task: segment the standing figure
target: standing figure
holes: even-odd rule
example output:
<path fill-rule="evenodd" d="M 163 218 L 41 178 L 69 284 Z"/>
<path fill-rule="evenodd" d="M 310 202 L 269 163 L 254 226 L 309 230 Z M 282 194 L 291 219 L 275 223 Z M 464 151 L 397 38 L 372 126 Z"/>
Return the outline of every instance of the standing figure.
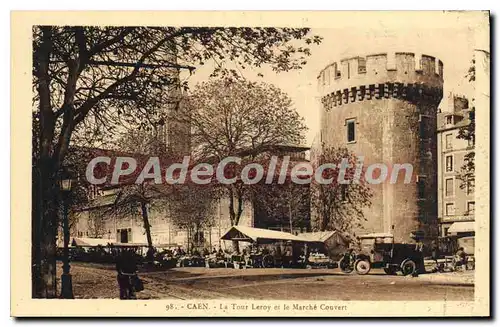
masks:
<path fill-rule="evenodd" d="M 455 268 L 461 266 L 463 270 L 466 270 L 466 266 L 467 260 L 466 254 L 463 247 L 460 247 L 456 253 L 455 256 Z"/>
<path fill-rule="evenodd" d="M 431 252 L 431 256 L 434 261 L 435 261 L 436 266 L 435 270 L 436 272 L 442 270 L 438 262 L 439 254 L 439 248 L 437 243 L 434 239 L 431 243 L 431 249 L 430 247 Z"/>
<path fill-rule="evenodd" d="M 137 265 L 135 253 L 132 252 L 132 250 L 123 249 L 118 255 L 116 259 L 116 263 L 117 277 L 119 287 L 120 299 L 134 299 L 135 295 L 132 278 L 136 276 Z"/>

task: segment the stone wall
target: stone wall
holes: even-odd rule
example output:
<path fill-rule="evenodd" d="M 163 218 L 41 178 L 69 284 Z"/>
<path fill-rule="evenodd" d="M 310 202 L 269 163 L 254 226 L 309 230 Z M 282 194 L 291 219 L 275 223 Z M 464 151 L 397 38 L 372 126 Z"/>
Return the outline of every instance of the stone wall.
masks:
<path fill-rule="evenodd" d="M 391 184 L 389 180 L 377 185 L 370 185 L 373 191 L 372 206 L 365 210 L 366 223 L 362 231 L 356 234 L 375 232 L 391 232 L 393 227 L 396 241 L 410 242 L 410 232 L 420 229 L 425 231 L 427 235 L 435 235 L 437 223 L 437 193 L 436 113 L 438 105 L 442 98 L 443 74 L 443 63 L 434 57 L 409 53 L 393 53 L 391 54 L 377 54 L 343 59 L 327 66 L 318 76 L 319 91 L 321 98 L 321 124 L 320 143 L 324 146 L 346 147 L 358 155 L 364 157 L 364 169 L 374 163 L 386 165 L 391 176 L 391 169 L 396 164 L 411 164 L 413 168 L 413 177 L 410 183 L 404 184 L 404 172 L 400 173 L 397 183 Z M 347 142 L 347 121 L 355 121 L 355 141 Z"/>

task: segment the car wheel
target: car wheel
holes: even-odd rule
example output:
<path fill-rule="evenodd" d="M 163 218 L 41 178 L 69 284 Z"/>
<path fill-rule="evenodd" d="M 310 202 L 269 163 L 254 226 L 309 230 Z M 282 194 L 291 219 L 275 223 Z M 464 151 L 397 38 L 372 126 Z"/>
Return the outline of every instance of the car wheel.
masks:
<path fill-rule="evenodd" d="M 401 266 L 401 270 L 404 276 L 411 275 L 413 275 L 416 271 L 416 263 L 413 261 L 409 259 L 405 259 L 402 263 Z"/>
<path fill-rule="evenodd" d="M 368 274 L 371 269 L 371 266 L 369 261 L 364 259 L 359 259 L 355 262 L 354 266 L 357 274 L 361 275 L 365 275 Z"/>
<path fill-rule="evenodd" d="M 347 273 L 351 273 L 353 271 L 353 267 L 346 261 L 348 260 L 342 259 L 341 259 L 338 264 L 338 265 L 342 272 Z"/>

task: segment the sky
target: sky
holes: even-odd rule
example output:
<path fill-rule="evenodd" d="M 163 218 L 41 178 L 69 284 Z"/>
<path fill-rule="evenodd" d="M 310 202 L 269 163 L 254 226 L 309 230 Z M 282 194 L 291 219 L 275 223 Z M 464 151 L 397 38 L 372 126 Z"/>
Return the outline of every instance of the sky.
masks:
<path fill-rule="evenodd" d="M 323 36 L 323 42 L 318 46 L 311 45 L 312 54 L 303 69 L 279 73 L 275 73 L 267 67 L 262 69 L 244 70 L 243 75 L 246 79 L 274 84 L 288 94 L 293 101 L 296 109 L 305 120 L 305 123 L 309 129 L 306 136 L 306 144 L 310 146 L 319 131 L 320 109 L 316 78 L 321 70 L 330 63 L 349 56 L 389 52 L 413 52 L 430 55 L 439 58 L 444 64 L 444 95 L 440 107 L 443 111 L 447 111 L 447 97 L 450 92 L 471 97 L 473 91 L 472 86 L 465 77 L 470 66 L 475 48 L 485 48 L 484 38 L 479 41 L 477 16 L 472 17 L 463 13 L 437 13 L 428 16 L 412 17 L 406 24 L 403 16 L 393 11 L 392 16 L 368 16 L 360 26 L 359 19 L 352 19 L 358 23 L 352 24 L 347 17 L 337 23 L 329 24 L 328 28 L 312 28 L 310 34 Z M 213 69 L 213 65 L 209 64 L 199 68 L 187 81 L 192 89 L 198 82 L 207 80 Z M 262 73 L 265 77 L 258 77 L 258 73 Z"/>

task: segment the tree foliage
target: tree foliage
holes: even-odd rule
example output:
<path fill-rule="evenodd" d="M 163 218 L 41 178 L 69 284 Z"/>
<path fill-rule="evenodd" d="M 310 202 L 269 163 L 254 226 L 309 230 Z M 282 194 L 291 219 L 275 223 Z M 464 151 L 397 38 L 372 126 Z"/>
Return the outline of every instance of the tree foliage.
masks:
<path fill-rule="evenodd" d="M 264 83 L 259 83 L 230 78 L 223 78 L 200 84 L 190 95 L 185 102 L 187 114 L 183 119 L 187 119 L 192 127 L 191 141 L 193 146 L 193 150 L 199 159 L 219 161 L 230 156 L 237 156 L 243 158 L 241 168 L 246 161 L 255 162 L 261 153 L 276 145 L 285 144 L 300 144 L 304 139 L 306 128 L 302 118 L 294 108 L 291 99 L 277 87 Z M 225 195 L 229 197 L 229 210 L 232 224 L 237 225 L 241 216 L 245 201 L 251 199 L 253 187 L 240 182 L 228 185 L 224 185 Z"/>
<path fill-rule="evenodd" d="M 338 147 L 324 147 L 316 159 L 317 166 L 325 164 L 334 164 L 338 166 L 345 158 L 351 167 L 346 169 L 344 179 L 349 182 L 345 184 L 338 183 L 339 169 L 325 169 L 323 173 L 323 178 L 327 179 L 332 178 L 331 182 L 326 184 L 321 184 L 315 179 L 311 186 L 311 205 L 318 219 L 315 228 L 322 231 L 329 230 L 338 230 L 353 236 L 356 230 L 361 229 L 365 220 L 364 212 L 371 204 L 371 198 L 373 194 L 370 188 L 363 179 L 364 174 L 361 171 L 359 182 L 355 183 L 357 157 L 346 148 Z"/>
<path fill-rule="evenodd" d="M 259 210 L 259 224 L 262 226 L 281 226 L 284 230 L 292 232 L 298 229 L 308 229 L 310 222 L 310 185 L 301 185 L 293 183 L 288 177 L 284 184 L 260 184 L 255 187 L 255 199 L 254 206 L 257 206 Z"/>
<path fill-rule="evenodd" d="M 92 238 L 103 238 L 105 234 L 107 234 L 106 226 L 107 212 L 106 208 L 98 208 L 100 209 L 90 210 L 89 213 L 89 217 L 87 221 L 87 226 L 88 236 Z"/>
<path fill-rule="evenodd" d="M 460 169 L 459 173 L 457 176 L 461 181 L 460 187 L 463 189 L 465 188 L 469 190 L 474 189 L 475 177 L 475 151 L 474 150 L 467 152 L 464 156 L 464 162 Z M 461 127 L 458 132 L 457 138 L 459 139 L 466 140 L 470 145 L 475 146 L 475 107 L 473 104 L 468 112 L 469 117 L 464 117 L 469 123 Z M 474 83 L 476 79 L 475 59 L 473 59 L 470 67 L 466 76 L 469 82 Z M 471 103 L 474 103 L 474 99 L 472 99 Z"/>
<path fill-rule="evenodd" d="M 171 221 L 174 225 L 182 230 L 187 231 L 190 243 L 194 244 L 194 235 L 214 225 L 214 219 L 216 215 L 216 207 L 219 197 L 219 192 L 211 186 L 190 184 L 175 186 L 168 203 L 168 209 Z"/>
<path fill-rule="evenodd" d="M 306 62 L 306 57 L 311 54 L 309 48 L 300 44 L 320 43 L 320 38 L 307 36 L 309 29 L 281 28 L 163 27 L 34 26 L 33 31 L 33 112 L 35 147 L 33 153 L 34 187 L 38 192 L 34 193 L 33 232 L 33 256 L 34 296 L 55 297 L 56 284 L 55 271 L 55 237 L 57 229 L 57 194 L 56 179 L 71 143 L 94 146 L 99 143 L 106 144 L 121 129 L 150 128 L 165 123 L 165 106 L 178 106 L 181 90 L 185 85 L 179 79 L 179 71 L 184 70 L 190 71 L 210 60 L 216 63 L 215 74 L 232 73 L 224 64 L 229 60 L 240 66 L 260 66 L 268 63 L 277 72 L 301 68 Z"/>

